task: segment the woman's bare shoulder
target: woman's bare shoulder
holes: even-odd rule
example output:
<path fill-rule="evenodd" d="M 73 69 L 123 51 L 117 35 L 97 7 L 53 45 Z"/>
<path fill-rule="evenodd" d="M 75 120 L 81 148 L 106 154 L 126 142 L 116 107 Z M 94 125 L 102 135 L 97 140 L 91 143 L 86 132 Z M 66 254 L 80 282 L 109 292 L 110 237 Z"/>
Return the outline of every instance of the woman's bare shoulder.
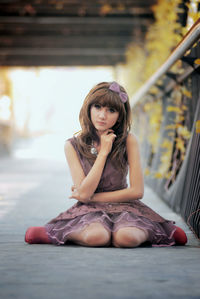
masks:
<path fill-rule="evenodd" d="M 127 141 L 125 142 L 127 142 L 127 146 L 132 145 L 136 145 L 137 147 L 138 143 L 138 139 L 135 134 L 131 133 L 129 133 L 127 137 Z"/>
<path fill-rule="evenodd" d="M 70 152 L 75 152 L 75 150 L 73 144 L 73 140 L 72 142 L 73 138 L 69 138 L 71 139 L 67 139 L 64 144 L 64 148 L 65 154 L 69 153 Z"/>

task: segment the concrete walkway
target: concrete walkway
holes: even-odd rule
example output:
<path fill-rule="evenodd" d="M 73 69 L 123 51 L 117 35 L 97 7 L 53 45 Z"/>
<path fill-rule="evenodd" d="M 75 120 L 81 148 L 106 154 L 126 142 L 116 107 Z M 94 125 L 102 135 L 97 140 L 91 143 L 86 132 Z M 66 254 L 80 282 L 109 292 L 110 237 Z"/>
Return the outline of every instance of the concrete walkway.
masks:
<path fill-rule="evenodd" d="M 71 182 L 65 162 L 59 161 L 24 159 L 2 159 L 0 163 L 0 299 L 14 298 L 27 299 L 60 299 L 75 298 L 104 299 L 153 298 L 200 298 L 200 289 L 199 285 L 200 277 L 200 243 L 193 235 L 189 229 L 178 216 L 174 213 L 146 187 L 144 202 L 166 218 L 175 220 L 177 224 L 186 230 L 189 241 L 186 246 L 179 246 L 158 248 L 144 247 L 132 249 L 124 249 L 111 247 L 107 248 L 92 248 L 75 245 L 62 246 L 46 245 L 29 245 L 24 242 L 24 234 L 27 227 L 43 225 L 62 211 L 73 205 L 76 201 L 68 199 Z"/>

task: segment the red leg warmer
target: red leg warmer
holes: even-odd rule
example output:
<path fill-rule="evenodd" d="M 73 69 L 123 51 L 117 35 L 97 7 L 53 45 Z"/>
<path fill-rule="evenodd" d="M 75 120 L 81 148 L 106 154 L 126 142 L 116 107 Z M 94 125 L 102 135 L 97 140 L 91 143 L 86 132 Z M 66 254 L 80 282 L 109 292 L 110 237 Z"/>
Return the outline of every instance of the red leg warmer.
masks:
<path fill-rule="evenodd" d="M 51 242 L 48 237 L 48 236 L 44 227 L 31 227 L 27 229 L 25 236 L 25 242 L 26 242 L 30 244 L 50 244 Z"/>
<path fill-rule="evenodd" d="M 185 245 L 187 242 L 187 237 L 185 233 L 181 228 L 176 226 L 176 230 L 173 235 L 173 239 L 174 238 L 177 245 Z"/>

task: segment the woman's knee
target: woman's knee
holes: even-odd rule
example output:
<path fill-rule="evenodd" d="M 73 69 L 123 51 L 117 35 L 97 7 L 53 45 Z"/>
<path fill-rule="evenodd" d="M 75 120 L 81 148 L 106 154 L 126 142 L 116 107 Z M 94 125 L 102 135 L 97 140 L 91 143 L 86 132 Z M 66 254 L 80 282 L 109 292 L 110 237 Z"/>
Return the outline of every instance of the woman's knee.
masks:
<path fill-rule="evenodd" d="M 147 240 L 147 233 L 144 231 L 140 229 L 132 227 L 124 227 L 113 233 L 113 245 L 116 247 L 137 247 Z"/>
<path fill-rule="evenodd" d="M 111 237 L 111 233 L 104 228 L 101 224 L 97 223 L 97 224 L 90 225 L 88 228 L 87 227 L 83 233 L 83 240 L 86 245 L 91 246 L 104 246 L 109 245 Z"/>

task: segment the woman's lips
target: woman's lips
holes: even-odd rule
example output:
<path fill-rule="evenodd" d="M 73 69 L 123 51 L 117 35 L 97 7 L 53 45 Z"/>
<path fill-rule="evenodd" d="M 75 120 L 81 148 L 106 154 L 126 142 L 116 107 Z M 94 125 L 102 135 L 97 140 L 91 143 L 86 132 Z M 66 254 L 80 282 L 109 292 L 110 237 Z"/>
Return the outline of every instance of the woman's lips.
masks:
<path fill-rule="evenodd" d="M 101 121 L 97 121 L 97 124 L 102 126 L 106 124 L 106 123 Z"/>

